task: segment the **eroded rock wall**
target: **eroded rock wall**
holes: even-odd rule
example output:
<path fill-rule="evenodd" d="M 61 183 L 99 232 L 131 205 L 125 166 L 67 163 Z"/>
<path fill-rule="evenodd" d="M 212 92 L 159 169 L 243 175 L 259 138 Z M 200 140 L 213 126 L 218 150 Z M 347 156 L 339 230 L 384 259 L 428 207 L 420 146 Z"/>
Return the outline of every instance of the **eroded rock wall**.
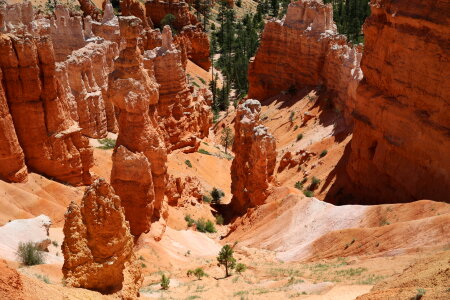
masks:
<path fill-rule="evenodd" d="M 92 150 L 87 139 L 81 135 L 81 130 L 76 122 L 71 118 L 68 106 L 61 94 L 63 90 L 55 77 L 56 71 L 55 56 L 50 36 L 46 35 L 34 37 L 26 33 L 18 36 L 10 34 L 0 36 L 0 67 L 3 73 L 6 98 L 20 144 L 24 152 L 26 163 L 30 170 L 40 173 L 57 180 L 73 184 L 91 183 L 91 177 L 89 170 L 93 163 Z"/>
<path fill-rule="evenodd" d="M 64 257 L 64 264 L 62 269 L 66 286 L 90 289 L 106 294 L 115 294 L 120 295 L 122 299 L 134 299 L 138 297 L 140 287 L 143 279 L 141 275 L 140 265 L 133 251 L 134 244 L 133 237 L 130 232 L 129 225 L 125 218 L 124 210 L 121 204 L 121 200 L 115 193 L 113 188 L 103 179 L 98 179 L 86 190 L 80 206 L 72 201 L 65 215 L 64 234 L 64 241 L 62 245 L 62 250 Z"/>
<path fill-rule="evenodd" d="M 377 0 L 371 2 L 372 13 L 364 25 L 365 41 L 364 55 L 361 64 L 365 77 L 358 87 L 354 114 L 355 124 L 348 170 L 357 201 L 363 203 L 402 202 L 425 199 L 449 201 L 450 189 L 450 102 L 450 53 L 448 41 L 450 30 L 448 16 L 444 12 L 450 9 L 449 3 L 445 1 L 436 2 L 413 0 Z"/>
<path fill-rule="evenodd" d="M 58 77 L 65 89 L 69 105 L 72 118 L 77 121 L 82 129 L 82 134 L 92 138 L 104 138 L 108 131 L 117 132 L 117 124 L 113 106 L 108 97 L 108 77 L 114 67 L 114 60 L 118 53 L 117 44 L 109 41 L 104 41 L 100 43 L 91 43 L 80 49 L 72 52 L 65 61 L 58 66 Z"/>
<path fill-rule="evenodd" d="M 79 16 L 70 17 L 69 10 L 59 3 L 56 7 L 54 12 L 55 16 L 50 21 L 50 30 L 55 52 L 55 57 L 56 61 L 64 61 L 73 51 L 84 47 L 87 43 L 84 34 L 82 23 L 82 18 Z"/>
<path fill-rule="evenodd" d="M 361 49 L 357 47 L 349 47 L 344 36 L 337 34 L 336 25 L 334 24 L 331 4 L 324 5 L 320 0 L 302 0 L 289 4 L 286 16 L 283 20 L 271 20 L 265 26 L 259 48 L 249 67 L 249 98 L 264 99 L 274 96 L 283 91 L 293 89 L 326 87 L 328 92 L 338 106 L 349 116 L 351 111 L 349 107 L 354 106 L 354 99 L 358 83 L 362 78 L 362 73 L 359 67 L 361 56 Z"/>
<path fill-rule="evenodd" d="M 21 182 L 27 179 L 27 170 L 25 163 L 23 151 L 18 141 L 12 118 L 11 116 L 2 84 L 3 75 L 0 68 L 0 142 L 0 180 L 11 182 Z"/>
<path fill-rule="evenodd" d="M 130 223 L 131 233 L 136 236 L 149 231 L 152 221 L 159 221 L 164 224 L 167 217 L 167 202 L 164 198 L 167 179 L 167 153 L 163 138 L 157 122 L 156 109 L 158 102 L 158 85 L 155 80 L 144 67 L 143 58 L 137 46 L 137 39 L 141 31 L 141 20 L 133 16 L 119 18 L 121 35 L 127 43 L 115 62 L 115 69 L 109 79 L 109 97 L 119 110 L 118 113 L 119 133 L 113 157 L 113 166 L 111 176 L 111 182 L 119 196 L 123 199 L 122 204 L 125 208 L 125 216 Z"/>
<path fill-rule="evenodd" d="M 182 63 L 182 52 L 176 49 L 172 41 L 172 34 L 169 26 L 165 26 L 162 35 L 162 46 L 150 51 L 146 51 L 144 58 L 146 62 L 153 62 L 151 67 L 147 67 L 147 69 L 153 69 L 156 80 L 159 84 L 158 121 L 161 131 L 165 133 L 166 146 L 171 150 L 183 148 L 188 152 L 196 151 L 199 146 L 200 139 L 206 137 L 212 122 L 210 108 L 210 95 L 207 90 L 202 89 L 197 91 L 187 85 L 186 73 Z"/>
<path fill-rule="evenodd" d="M 238 107 L 235 120 L 235 139 L 233 145 L 233 152 L 236 154 L 231 167 L 231 175 L 232 181 L 231 190 L 233 195 L 231 206 L 234 211 L 239 214 L 244 214 L 247 209 L 263 204 L 269 193 L 268 189 L 269 185 L 272 180 L 276 162 L 276 149 L 275 138 L 269 133 L 267 128 L 261 124 L 260 117 L 261 105 L 259 101 L 250 98 Z"/>

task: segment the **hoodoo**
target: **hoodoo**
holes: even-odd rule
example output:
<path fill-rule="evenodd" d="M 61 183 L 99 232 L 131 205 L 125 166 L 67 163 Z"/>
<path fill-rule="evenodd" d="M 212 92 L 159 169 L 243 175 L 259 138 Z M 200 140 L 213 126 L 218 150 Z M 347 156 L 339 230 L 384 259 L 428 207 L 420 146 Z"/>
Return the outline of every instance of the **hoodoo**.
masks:
<path fill-rule="evenodd" d="M 86 190 L 80 206 L 72 201 L 65 215 L 64 234 L 65 238 L 62 247 L 64 258 L 63 274 L 66 286 L 85 288 L 107 294 L 119 293 L 122 299 L 135 299 L 138 295 L 142 280 L 140 268 L 138 261 L 133 251 L 133 238 L 130 232 L 128 223 L 125 219 L 124 212 L 120 199 L 115 193 L 113 188 L 103 179 L 98 179 Z"/>
<path fill-rule="evenodd" d="M 156 118 L 156 107 L 159 99 L 158 86 L 155 80 L 144 67 L 143 58 L 137 46 L 137 41 L 141 28 L 141 22 L 139 18 L 132 16 L 119 18 L 121 36 L 126 42 L 125 47 L 120 53 L 115 62 L 115 69 L 109 79 L 109 87 L 110 99 L 118 109 L 118 116 L 119 133 L 115 150 L 113 156 L 113 164 L 111 176 L 111 183 L 122 200 L 122 204 L 125 208 L 125 215 L 130 224 L 131 232 L 136 237 L 145 232 L 149 232 L 152 221 L 164 221 L 167 216 L 167 204 L 164 199 L 167 177 L 167 151 Z"/>
<path fill-rule="evenodd" d="M 248 208 L 263 204 L 269 193 L 268 189 L 274 172 L 276 161 L 276 151 L 275 138 L 269 133 L 267 128 L 261 124 L 260 117 L 261 105 L 259 101 L 250 99 L 238 107 L 235 120 L 235 140 L 233 146 L 233 151 L 236 155 L 233 161 L 231 168 L 232 184 L 231 188 L 233 196 L 231 206 L 235 212 L 241 214 L 245 213 Z"/>

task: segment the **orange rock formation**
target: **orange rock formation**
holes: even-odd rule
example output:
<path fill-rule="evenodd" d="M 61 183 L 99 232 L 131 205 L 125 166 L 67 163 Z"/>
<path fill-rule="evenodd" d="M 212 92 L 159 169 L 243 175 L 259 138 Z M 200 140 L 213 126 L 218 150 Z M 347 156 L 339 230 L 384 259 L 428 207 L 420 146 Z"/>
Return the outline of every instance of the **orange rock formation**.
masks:
<path fill-rule="evenodd" d="M 450 103 L 450 57 L 446 39 L 450 33 L 447 15 L 441 13 L 448 10 L 448 3 L 438 2 L 377 0 L 371 2 L 372 14 L 367 20 L 364 27 L 365 37 L 365 46 L 362 67 L 365 78 L 358 87 L 356 105 L 353 115 L 355 119 L 355 126 L 351 149 L 350 163 L 347 169 L 353 183 L 353 188 L 360 199 L 364 199 L 364 203 L 411 201 L 419 199 L 428 199 L 449 201 L 450 171 Z"/>
<path fill-rule="evenodd" d="M 172 34 L 169 26 L 165 26 L 162 35 L 162 46 L 150 51 L 146 51 L 144 57 L 146 62 L 155 61 L 152 67 L 147 66 L 146 69 L 154 69 L 156 81 L 160 84 L 158 108 L 159 121 L 158 122 L 162 130 L 165 134 L 167 147 L 171 150 L 189 147 L 184 151 L 191 152 L 197 150 L 200 142 L 199 140 L 207 135 L 212 122 L 210 111 L 210 93 L 206 90 L 195 91 L 187 86 L 186 74 L 182 64 L 181 51 L 177 50 L 172 42 Z"/>
<path fill-rule="evenodd" d="M 0 67 L 3 72 L 6 98 L 20 144 L 23 149 L 27 165 L 30 169 L 58 180 L 72 184 L 91 183 L 91 177 L 89 170 L 93 162 L 92 150 L 89 146 L 88 140 L 81 135 L 81 130 L 78 125 L 70 116 L 67 105 L 62 99 L 60 94 L 63 90 L 55 77 L 56 72 L 54 51 L 50 37 L 46 35 L 34 37 L 29 34 L 25 33 L 20 35 L 0 35 Z"/>
<path fill-rule="evenodd" d="M 108 100 L 108 77 L 114 66 L 114 59 L 118 52 L 116 43 L 105 41 L 101 43 L 91 43 L 80 49 L 72 52 L 65 62 L 59 64 L 59 77 L 66 91 L 65 95 L 68 101 L 72 118 L 78 122 L 84 135 L 94 138 L 102 138 L 106 137 L 107 131 L 116 131 L 116 122 L 114 113 L 110 111 L 112 105 L 104 103 Z"/>
<path fill-rule="evenodd" d="M 151 0 L 146 2 L 146 15 L 156 26 L 160 27 L 162 26 L 161 21 L 167 14 L 171 14 L 175 16 L 173 26 L 179 33 L 178 37 L 176 41 L 180 48 L 184 48 L 186 52 L 187 57 L 204 69 L 208 70 L 211 65 L 209 58 L 209 40 L 207 34 L 203 31 L 202 26 L 194 15 L 189 12 L 189 6 L 185 1 L 175 2 L 170 1 L 168 2 L 157 0 Z"/>
<path fill-rule="evenodd" d="M 124 0 L 120 2 L 120 4 L 121 12 L 122 16 L 135 16 L 141 19 L 143 27 L 148 28 L 154 24 L 149 23 L 149 19 L 151 23 L 151 19 L 150 19 L 146 17 L 144 9 L 138 1 L 134 0 Z"/>
<path fill-rule="evenodd" d="M 126 44 L 115 63 L 115 71 L 110 75 L 109 84 L 110 99 L 118 109 L 119 134 L 113 156 L 113 166 L 111 176 L 111 182 L 119 196 L 123 199 L 122 204 L 125 208 L 125 216 L 130 223 L 131 233 L 136 236 L 149 231 L 151 222 L 160 220 L 162 223 L 167 217 L 167 204 L 164 200 L 164 196 L 167 178 L 167 154 L 163 139 L 156 120 L 156 107 L 158 103 L 158 85 L 155 81 L 144 68 L 142 55 L 137 47 L 137 39 L 141 30 L 141 20 L 133 16 L 119 18 L 121 35 Z"/>
<path fill-rule="evenodd" d="M 140 269 L 137 259 L 133 252 L 134 243 L 129 229 L 129 225 L 125 218 L 120 198 L 115 194 L 113 188 L 102 179 L 98 179 L 86 190 L 80 207 L 74 201 L 70 205 L 65 215 L 64 234 L 65 238 L 62 247 L 64 258 L 63 272 L 65 282 L 67 286 L 84 288 L 97 291 L 106 294 L 118 293 L 122 299 L 133 299 L 137 298 L 142 281 Z"/>
<path fill-rule="evenodd" d="M 354 103 L 358 83 L 362 78 L 362 73 L 359 67 L 361 56 L 360 48 L 348 46 L 344 36 L 337 34 L 336 26 L 333 21 L 332 4 L 324 5 L 321 1 L 313 0 L 302 0 L 289 4 L 285 19 L 269 21 L 264 28 L 260 46 L 254 58 L 249 67 L 249 98 L 265 99 L 292 88 L 296 88 L 325 86 L 335 105 L 342 109 L 348 118 Z"/>
<path fill-rule="evenodd" d="M 25 164 L 23 151 L 19 144 L 12 118 L 10 114 L 2 84 L 0 84 L 0 158 L 0 180 L 15 182 L 20 182 L 26 180 L 27 176 L 27 169 Z M 3 75 L 0 69 L 0 81 L 1 83 Z"/>
<path fill-rule="evenodd" d="M 90 16 L 93 20 L 97 20 L 97 21 L 101 20 L 102 14 L 102 13 L 99 8 L 97 8 L 93 2 L 89 0 L 78 0 L 79 4 L 80 2 L 80 7 L 83 12 L 83 16 L 86 17 Z"/>
<path fill-rule="evenodd" d="M 268 188 L 273 176 L 276 162 L 276 151 L 275 138 L 269 133 L 267 128 L 261 124 L 260 118 L 261 104 L 256 100 L 249 99 L 239 106 L 237 110 L 235 122 L 235 140 L 233 146 L 233 151 L 236 155 L 232 163 L 231 169 L 232 183 L 231 188 L 233 196 L 231 203 L 233 210 L 237 213 L 241 214 L 245 213 L 248 208 L 263 204 L 269 193 Z"/>

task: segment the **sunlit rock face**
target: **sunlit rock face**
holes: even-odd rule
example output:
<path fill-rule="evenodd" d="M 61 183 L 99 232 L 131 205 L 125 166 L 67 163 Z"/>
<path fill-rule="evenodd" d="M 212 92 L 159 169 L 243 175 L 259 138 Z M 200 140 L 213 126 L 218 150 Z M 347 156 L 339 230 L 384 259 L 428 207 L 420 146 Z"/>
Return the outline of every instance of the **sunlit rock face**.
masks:
<path fill-rule="evenodd" d="M 259 101 L 250 99 L 238 106 L 235 121 L 235 139 L 233 145 L 233 151 L 235 155 L 231 168 L 232 184 L 231 188 L 233 196 L 231 206 L 236 213 L 241 214 L 245 213 L 248 208 L 263 204 L 269 193 L 268 189 L 269 185 L 272 180 L 276 162 L 276 149 L 275 138 L 269 133 L 267 128 L 261 124 L 260 117 L 261 105 Z"/>

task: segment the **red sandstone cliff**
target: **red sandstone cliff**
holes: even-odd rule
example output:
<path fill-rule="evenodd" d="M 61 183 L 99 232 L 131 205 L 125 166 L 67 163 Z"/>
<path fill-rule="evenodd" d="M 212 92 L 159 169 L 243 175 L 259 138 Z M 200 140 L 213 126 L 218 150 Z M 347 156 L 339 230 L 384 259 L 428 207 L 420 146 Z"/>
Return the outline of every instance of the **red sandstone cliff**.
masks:
<path fill-rule="evenodd" d="M 102 179 L 98 179 L 86 190 L 80 206 L 72 201 L 65 215 L 64 234 L 64 241 L 62 245 L 62 250 L 64 257 L 63 273 L 66 286 L 84 288 L 98 291 L 104 294 L 111 294 L 115 293 L 123 299 L 133 299 L 137 298 L 142 281 L 140 266 L 136 257 L 133 252 L 134 245 L 128 222 L 125 220 L 124 211 L 120 199 L 114 192 L 113 188 Z"/>
<path fill-rule="evenodd" d="M 3 75 L 0 69 L 0 144 L 0 180 L 15 182 L 20 182 L 26 180 L 27 176 L 27 169 L 25 164 L 23 151 L 19 144 L 12 118 L 10 114 L 2 84 L 1 84 Z"/>
<path fill-rule="evenodd" d="M 364 24 L 365 42 L 364 54 L 361 65 L 365 77 L 357 89 L 356 107 L 353 113 L 355 121 L 348 172 L 352 181 L 352 186 L 358 198 L 364 203 L 411 201 L 419 199 L 428 199 L 449 201 L 450 171 L 450 103 L 450 54 L 448 44 L 450 29 L 448 15 L 442 12 L 448 12 L 450 8 L 447 1 L 427 2 L 416 0 L 377 0 L 371 2 L 372 14 Z"/>
<path fill-rule="evenodd" d="M 54 51 L 50 37 L 45 35 L 34 37 L 29 34 L 23 34 L 19 36 L 11 35 L 0 35 L 0 67 L 3 72 L 6 95 L 9 108 L 20 144 L 23 149 L 27 166 L 32 170 L 61 181 L 73 184 L 90 183 L 91 179 L 89 169 L 93 162 L 92 151 L 86 138 L 81 135 L 81 130 L 70 116 L 67 105 L 61 98 L 62 89 L 55 77 L 56 72 Z"/>
<path fill-rule="evenodd" d="M 235 138 L 233 146 L 233 150 L 235 157 L 232 163 L 231 170 L 232 181 L 231 190 L 233 195 L 231 206 L 235 212 L 241 214 L 245 213 L 248 208 L 263 204 L 269 194 L 268 189 L 273 176 L 276 160 L 276 151 L 275 138 L 269 133 L 267 128 L 261 124 L 260 119 L 261 104 L 256 100 L 249 99 L 238 107 L 235 120 Z"/>
<path fill-rule="evenodd" d="M 109 86 L 110 99 L 119 110 L 119 133 L 113 157 L 113 166 L 111 176 L 111 182 L 119 196 L 123 199 L 122 204 L 125 208 L 125 216 L 130 223 L 131 233 L 136 236 L 149 231 L 152 221 L 159 221 L 163 223 L 167 216 L 167 204 L 164 199 L 167 176 L 167 154 L 163 139 L 156 120 L 156 106 L 158 102 L 158 85 L 144 68 L 142 55 L 137 47 L 137 41 L 141 28 L 141 22 L 138 18 L 132 16 L 119 18 L 121 35 L 126 44 L 115 63 L 115 71 L 110 75 Z"/>
<path fill-rule="evenodd" d="M 319 86 L 325 86 L 335 105 L 344 110 L 348 120 L 353 105 L 357 86 L 362 77 L 362 73 L 359 67 L 361 56 L 360 48 L 348 46 L 344 36 L 337 34 L 336 27 L 333 21 L 332 8 L 331 4 L 325 5 L 316 0 L 303 0 L 289 4 L 285 19 L 270 21 L 266 24 L 262 35 L 261 44 L 249 67 L 249 98 L 265 99 L 294 87 L 299 89 L 305 87 L 315 88 Z"/>

